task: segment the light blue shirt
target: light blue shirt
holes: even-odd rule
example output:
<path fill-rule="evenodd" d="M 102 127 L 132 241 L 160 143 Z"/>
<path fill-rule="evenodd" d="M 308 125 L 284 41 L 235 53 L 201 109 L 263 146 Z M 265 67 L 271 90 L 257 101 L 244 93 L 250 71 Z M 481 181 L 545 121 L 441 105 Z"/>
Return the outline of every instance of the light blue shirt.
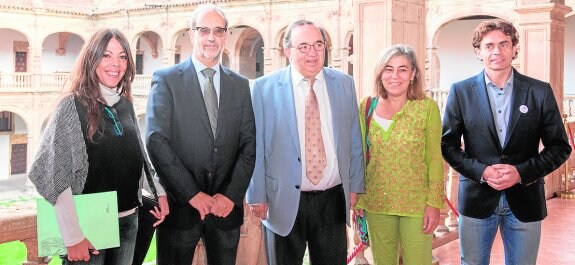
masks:
<path fill-rule="evenodd" d="M 205 69 L 207 67 L 193 56 L 191 56 L 192 62 L 196 71 L 196 72 L 201 88 L 202 96 L 204 93 L 204 83 L 206 79 L 202 73 L 201 71 Z M 214 86 L 216 91 L 218 101 L 218 105 L 219 105 L 220 97 L 220 65 L 219 63 L 212 67 L 212 69 L 216 71 L 213 77 Z"/>
<path fill-rule="evenodd" d="M 485 79 L 487 90 L 487 92 L 496 129 L 501 147 L 504 147 L 508 128 L 509 120 L 511 112 L 512 104 L 513 80 L 514 75 L 512 71 L 511 74 L 504 87 L 502 88 L 497 87 L 488 77 L 485 73 Z"/>

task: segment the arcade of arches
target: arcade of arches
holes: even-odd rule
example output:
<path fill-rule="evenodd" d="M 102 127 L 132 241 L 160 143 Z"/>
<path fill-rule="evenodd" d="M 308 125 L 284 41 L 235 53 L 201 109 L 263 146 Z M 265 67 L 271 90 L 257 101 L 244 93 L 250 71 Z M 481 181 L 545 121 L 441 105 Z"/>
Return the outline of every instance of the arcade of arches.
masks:
<path fill-rule="evenodd" d="M 471 44 L 471 31 L 481 20 L 499 18 L 513 22 L 520 32 L 520 55 L 513 65 L 521 72 L 551 83 L 559 105 L 570 116 L 575 103 L 575 75 L 565 74 L 575 72 L 575 0 L 487 0 L 478 2 L 473 0 L 444 1 L 438 0 L 320 0 L 316 1 L 254 0 L 215 0 L 227 13 L 229 21 L 229 35 L 222 58 L 222 64 L 252 79 L 286 66 L 288 62 L 283 52 L 282 39 L 286 26 L 294 19 L 303 18 L 316 22 L 327 31 L 326 65 L 354 76 L 359 99 L 370 94 L 376 55 L 385 47 L 395 43 L 407 43 L 414 47 L 425 72 L 426 83 L 429 93 L 442 107 L 451 83 L 478 73 L 483 67 L 475 58 Z M 25 173 L 35 154 L 41 135 L 54 103 L 67 83 L 67 78 L 83 44 L 93 32 L 102 27 L 115 27 L 123 31 L 130 41 L 137 65 L 137 77 L 134 85 L 135 107 L 143 131 L 146 100 L 152 73 L 157 69 L 188 59 L 193 49 L 189 40 L 188 17 L 200 1 L 161 1 L 162 4 L 151 4 L 144 0 L 84 0 L 78 1 L 32 0 L 22 1 L 0 0 L 0 124 L 0 180 Z M 549 197 L 561 188 L 562 169 L 547 177 L 546 189 Z M 457 192 L 450 170 L 446 170 L 449 196 Z"/>

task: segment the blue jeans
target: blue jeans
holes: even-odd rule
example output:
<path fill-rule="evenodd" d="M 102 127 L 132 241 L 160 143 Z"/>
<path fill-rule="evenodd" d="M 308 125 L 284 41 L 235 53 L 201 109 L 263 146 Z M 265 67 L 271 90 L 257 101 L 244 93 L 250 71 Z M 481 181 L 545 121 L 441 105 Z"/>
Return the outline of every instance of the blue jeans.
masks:
<path fill-rule="evenodd" d="M 497 232 L 497 228 L 499 227 L 503 243 L 505 256 L 505 265 L 535 265 L 537 257 L 541 234 L 541 221 L 524 223 L 520 221 L 514 216 L 509 207 L 506 198 L 504 194 L 502 194 L 499 204 L 492 215 L 485 219 L 480 219 L 468 217 L 460 215 L 459 220 L 459 230 L 461 262 L 462 265 L 488 265 L 490 262 L 490 256 L 493 243 Z"/>
<path fill-rule="evenodd" d="M 100 254 L 96 255 L 90 254 L 90 260 L 86 262 L 84 261 L 69 261 L 66 256 L 62 256 L 63 264 L 68 265 L 127 265 L 132 264 L 132 259 L 133 259 L 138 227 L 138 212 L 136 209 L 136 212 L 127 216 L 119 218 L 120 247 L 108 249 L 99 250 Z"/>

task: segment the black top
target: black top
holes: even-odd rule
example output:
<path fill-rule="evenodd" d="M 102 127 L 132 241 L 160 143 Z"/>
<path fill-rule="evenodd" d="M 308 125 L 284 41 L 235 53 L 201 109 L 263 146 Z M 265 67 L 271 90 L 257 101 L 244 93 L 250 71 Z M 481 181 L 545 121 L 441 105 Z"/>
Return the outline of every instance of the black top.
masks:
<path fill-rule="evenodd" d="M 116 104 L 108 108 L 115 118 L 115 121 L 105 109 L 105 105 L 101 103 L 102 119 L 98 129 L 91 142 L 86 138 L 87 132 L 87 124 L 86 109 L 77 98 L 75 100 L 87 149 L 89 167 L 87 179 L 84 187 L 83 194 L 111 191 L 117 191 L 118 199 L 118 211 L 125 211 L 139 206 L 138 194 L 139 188 L 139 181 L 142 173 L 143 159 L 136 130 L 138 130 L 133 115 L 133 105 L 123 97 Z"/>

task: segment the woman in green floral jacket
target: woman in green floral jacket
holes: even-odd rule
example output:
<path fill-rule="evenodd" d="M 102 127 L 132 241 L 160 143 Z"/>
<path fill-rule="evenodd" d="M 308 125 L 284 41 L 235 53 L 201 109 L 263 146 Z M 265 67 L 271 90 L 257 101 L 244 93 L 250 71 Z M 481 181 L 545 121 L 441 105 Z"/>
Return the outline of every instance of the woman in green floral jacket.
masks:
<path fill-rule="evenodd" d="M 399 247 L 401 248 L 403 264 L 432 264 L 431 252 L 433 232 L 439 223 L 440 209 L 443 205 L 444 191 L 443 163 L 440 146 L 441 132 L 441 124 L 439 110 L 436 102 L 424 95 L 422 78 L 413 49 L 408 46 L 399 44 L 384 50 L 378 58 L 375 75 L 375 92 L 377 96 L 364 99 L 360 105 L 361 124 L 366 154 L 366 164 L 365 193 L 359 196 L 356 213 L 366 216 L 369 237 L 375 264 L 398 264 Z"/>

